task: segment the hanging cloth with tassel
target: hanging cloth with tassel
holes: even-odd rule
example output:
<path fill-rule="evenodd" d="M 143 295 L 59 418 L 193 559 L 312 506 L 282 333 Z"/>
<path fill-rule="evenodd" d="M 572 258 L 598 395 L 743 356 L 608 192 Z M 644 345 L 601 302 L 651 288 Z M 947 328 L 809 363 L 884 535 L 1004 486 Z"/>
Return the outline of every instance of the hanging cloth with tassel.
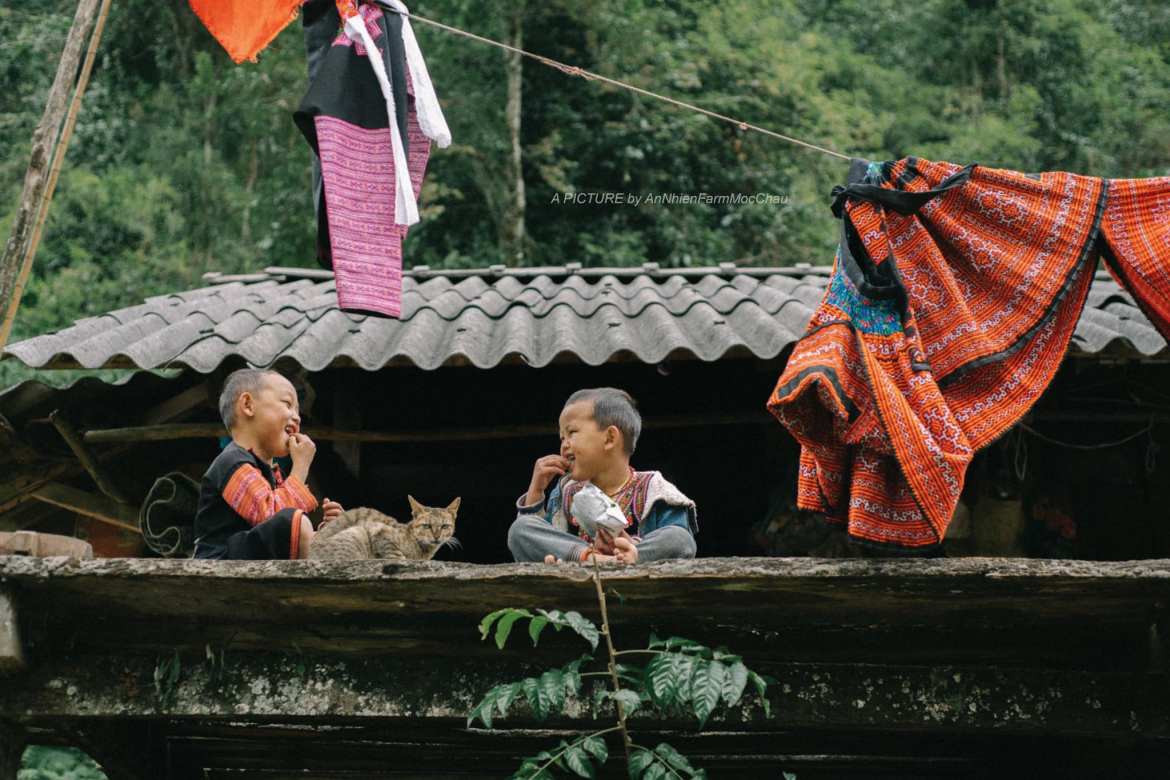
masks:
<path fill-rule="evenodd" d="M 318 173 L 313 187 L 318 223 L 317 255 L 320 262 L 334 271 L 341 309 L 393 317 L 401 315 L 402 241 L 409 226 L 419 222 L 417 201 L 433 140 L 442 148 L 451 144 L 450 134 L 408 18 L 406 6 L 395 0 L 384 3 L 325 0 L 311 0 L 305 5 L 304 24 L 311 85 L 295 114 L 296 123 L 317 156 Z"/>

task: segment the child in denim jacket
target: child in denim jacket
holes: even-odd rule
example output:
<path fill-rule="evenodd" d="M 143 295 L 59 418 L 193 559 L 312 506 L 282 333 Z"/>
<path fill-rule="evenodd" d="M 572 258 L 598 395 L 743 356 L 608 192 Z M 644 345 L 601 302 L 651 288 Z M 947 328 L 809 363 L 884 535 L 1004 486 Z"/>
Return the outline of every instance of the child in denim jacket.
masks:
<path fill-rule="evenodd" d="M 629 393 L 613 388 L 578 390 L 567 401 L 560 416 L 560 454 L 543 456 L 536 461 L 528 491 L 517 502 L 518 515 L 509 530 L 508 545 L 516 561 L 536 561 L 609 562 L 631 563 L 672 558 L 694 558 L 696 551 L 697 518 L 695 504 L 657 471 L 636 472 L 629 464 L 641 429 L 641 418 Z M 572 520 L 571 507 L 574 495 L 590 481 L 615 500 L 626 516 L 627 528 L 615 537 L 602 530 L 591 540 Z"/>

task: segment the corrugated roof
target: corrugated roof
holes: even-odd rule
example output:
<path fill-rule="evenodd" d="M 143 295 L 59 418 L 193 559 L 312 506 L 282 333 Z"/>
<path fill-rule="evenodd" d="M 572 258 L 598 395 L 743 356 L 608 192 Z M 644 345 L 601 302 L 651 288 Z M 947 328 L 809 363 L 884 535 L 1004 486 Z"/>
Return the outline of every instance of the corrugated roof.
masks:
<path fill-rule="evenodd" d="M 539 366 L 567 359 L 593 365 L 626 358 L 654 364 L 668 358 L 691 357 L 710 362 L 729 354 L 773 358 L 798 339 L 823 295 L 829 268 L 737 268 L 732 264 L 697 269 L 665 270 L 651 264 L 640 268 L 584 269 L 574 266 L 520 269 L 498 266 L 487 269 L 434 272 L 421 266 L 406 273 L 400 321 L 339 311 L 331 272 L 310 269 L 270 268 L 261 273 L 235 276 L 207 274 L 208 287 L 147 299 L 144 303 L 80 321 L 57 333 L 35 337 L 9 346 L 3 354 L 37 368 L 186 368 L 208 374 L 229 358 L 241 358 L 256 366 L 290 361 L 312 371 L 332 366 L 356 366 L 369 370 L 396 365 L 412 365 L 427 369 L 467 363 L 484 369 L 510 361 Z M 1136 306 L 1132 298 L 1105 274 L 1098 274 L 1073 339 L 1073 353 L 1162 359 L 1170 356 L 1167 345 Z"/>

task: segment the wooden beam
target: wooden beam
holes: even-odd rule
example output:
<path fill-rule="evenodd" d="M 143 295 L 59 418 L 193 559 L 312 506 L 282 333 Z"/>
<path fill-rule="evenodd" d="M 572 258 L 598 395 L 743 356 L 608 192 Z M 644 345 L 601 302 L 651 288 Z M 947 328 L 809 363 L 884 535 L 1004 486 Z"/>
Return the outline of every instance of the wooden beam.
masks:
<path fill-rule="evenodd" d="M 25 668 L 25 661 L 18 623 L 15 596 L 12 590 L 0 587 L 0 674 L 8 674 L 20 671 Z"/>
<path fill-rule="evenodd" d="M 0 258 L 0 347 L 6 344 L 35 254 L 40 233 L 72 129 L 93 63 L 110 0 L 80 0 L 41 119 L 33 135 L 31 155 L 20 202 L 9 239 Z M 79 77 L 78 72 L 83 47 L 87 39 L 91 42 Z M 75 96 L 66 109 L 71 90 Z M 103 6 L 99 18 L 99 2 Z"/>
<path fill-rule="evenodd" d="M 71 476 L 77 472 L 78 467 L 73 461 L 46 466 L 42 473 L 34 475 L 20 474 L 8 482 L 0 483 L 0 517 L 13 509 L 32 500 L 32 493 L 49 482 Z M 98 458 L 99 462 L 123 455 L 129 447 L 121 446 L 102 452 Z"/>
<path fill-rule="evenodd" d="M 477 428 L 449 429 L 438 428 L 394 431 L 353 431 L 327 427 L 305 427 L 304 432 L 315 440 L 342 442 L 398 443 L 429 441 L 480 441 L 555 435 L 557 426 L 550 424 L 522 424 Z M 190 423 L 92 430 L 85 433 L 83 439 L 86 444 L 102 444 L 120 442 L 164 441 L 193 438 L 215 438 L 225 434 L 220 423 Z M 645 419 L 643 427 L 648 430 L 725 425 L 769 424 L 773 419 L 762 408 L 759 412 L 717 415 L 684 415 Z"/>
<path fill-rule="evenodd" d="M 209 388 L 207 382 L 201 382 L 171 398 L 158 404 L 150 409 L 142 416 L 141 423 L 148 426 L 166 423 L 176 419 L 209 402 Z"/>
<path fill-rule="evenodd" d="M 102 496 L 97 496 L 61 483 L 50 482 L 33 492 L 32 497 L 39 501 L 66 509 L 134 533 L 140 533 L 135 512 L 129 507 Z"/>
<path fill-rule="evenodd" d="M 44 472 L 35 476 L 22 474 L 0 487 L 0 516 L 6 515 L 10 511 L 28 502 L 31 498 L 31 494 L 43 485 L 68 473 L 70 467 L 59 465 L 48 469 Z"/>
<path fill-rule="evenodd" d="M 125 494 L 116 484 L 97 459 L 93 456 L 85 445 L 82 437 L 67 419 L 62 416 L 57 410 L 50 414 L 51 421 L 80 462 L 99 488 L 104 494 L 120 504 L 131 504 Z"/>

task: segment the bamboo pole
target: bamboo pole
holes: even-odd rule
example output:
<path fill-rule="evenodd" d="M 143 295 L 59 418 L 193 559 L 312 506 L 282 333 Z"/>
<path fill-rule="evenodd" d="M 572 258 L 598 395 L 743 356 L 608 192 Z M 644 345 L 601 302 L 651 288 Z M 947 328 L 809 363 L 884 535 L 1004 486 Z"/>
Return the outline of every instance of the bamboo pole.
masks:
<path fill-rule="evenodd" d="M 31 155 L 20 202 L 9 239 L 0 258 L 0 311 L 4 314 L 0 326 L 0 350 L 6 345 L 33 262 L 60 170 L 89 78 L 111 0 L 80 0 L 42 117 L 33 135 Z M 78 70 L 82 48 L 92 28 L 93 32 L 80 76 Z M 66 111 L 66 102 L 72 86 L 75 86 L 73 98 Z"/>

